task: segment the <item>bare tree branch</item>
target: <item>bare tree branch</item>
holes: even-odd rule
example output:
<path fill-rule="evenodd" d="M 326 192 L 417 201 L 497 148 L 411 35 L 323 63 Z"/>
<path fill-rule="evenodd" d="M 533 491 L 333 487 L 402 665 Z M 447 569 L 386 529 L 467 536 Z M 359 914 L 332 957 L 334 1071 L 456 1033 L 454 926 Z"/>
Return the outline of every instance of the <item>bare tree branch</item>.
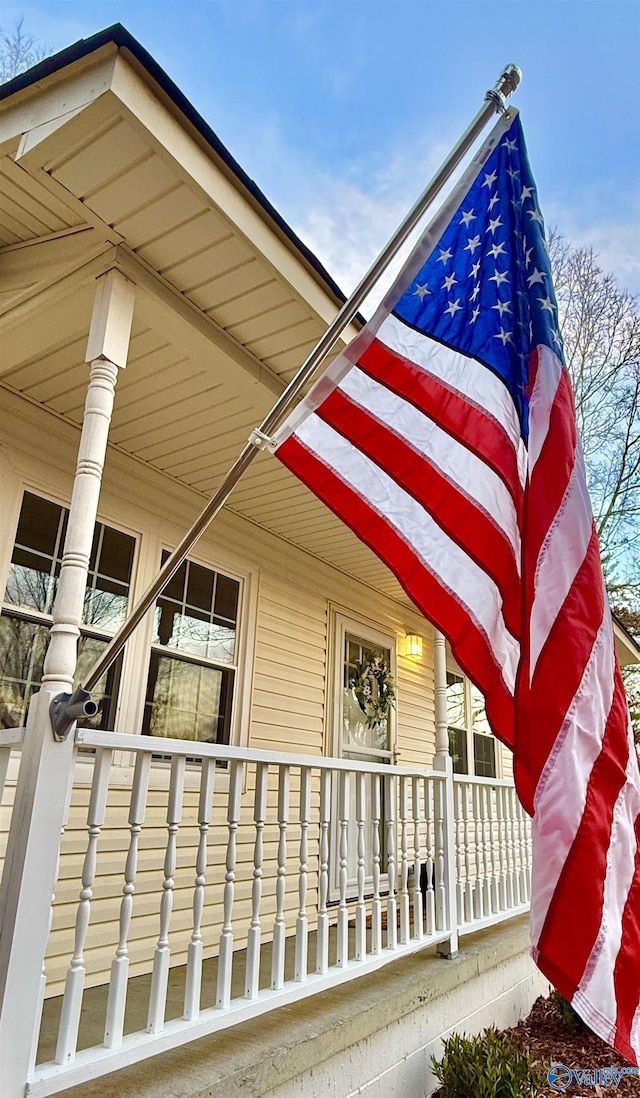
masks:
<path fill-rule="evenodd" d="M 16 24 L 13 30 L 8 31 L 0 27 L 0 84 L 7 82 L 44 59 L 50 51 L 34 37 L 24 32 L 23 27 L 23 17 Z"/>

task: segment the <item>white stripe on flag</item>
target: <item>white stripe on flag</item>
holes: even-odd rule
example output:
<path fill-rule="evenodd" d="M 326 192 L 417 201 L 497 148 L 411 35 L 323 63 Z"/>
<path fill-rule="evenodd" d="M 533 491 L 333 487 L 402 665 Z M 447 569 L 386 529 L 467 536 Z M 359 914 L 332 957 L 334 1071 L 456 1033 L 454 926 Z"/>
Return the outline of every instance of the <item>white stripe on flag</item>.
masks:
<path fill-rule="evenodd" d="M 551 410 L 555 399 L 562 372 L 562 366 L 556 355 L 544 344 L 537 348 L 539 364 L 530 401 L 529 420 L 530 431 L 529 442 L 529 479 L 538 460 L 548 433 Z"/>
<path fill-rule="evenodd" d="M 626 769 L 626 782 L 622 787 L 615 805 L 608 851 L 601 924 L 591 955 L 585 967 L 585 972 L 576 995 L 579 999 L 582 994 L 590 1004 L 598 1004 L 598 1011 L 606 1018 L 615 1019 L 617 1011 L 614 977 L 615 961 L 621 945 L 622 919 L 625 904 L 634 875 L 636 850 L 635 821 L 640 811 L 640 789 L 636 786 L 637 770 L 633 740 L 629 731 L 629 758 Z"/>
<path fill-rule="evenodd" d="M 389 315 L 378 330 L 377 338 L 395 353 L 442 382 L 453 392 L 463 397 L 479 410 L 496 421 L 504 430 L 518 456 L 523 446 L 520 431 L 520 425 L 512 397 L 504 384 L 492 371 L 461 353 L 450 348 L 411 328 L 393 315 Z"/>
<path fill-rule="evenodd" d="M 551 629 L 572 587 L 577 574 L 584 561 L 593 530 L 593 522 L 581 455 L 577 453 L 568 486 L 557 514 L 551 525 L 541 548 L 535 573 L 534 596 L 530 617 L 530 680 L 532 680 L 539 656 L 548 638 Z"/>
<path fill-rule="evenodd" d="M 530 928 L 533 947 L 538 945 L 550 903 L 584 812 L 587 787 L 592 768 L 600 752 L 614 692 L 614 655 L 612 622 L 607 608 L 580 684 L 538 782 L 532 826 L 535 849 L 544 851 L 544 857 L 534 858 L 532 875 Z M 571 789 L 571 797 L 567 797 L 567 789 Z"/>
<path fill-rule="evenodd" d="M 477 564 L 443 531 L 420 504 L 374 463 L 336 431 L 313 414 L 296 431 L 297 439 L 358 494 L 390 525 L 416 554 L 430 573 L 435 575 L 463 606 L 487 638 L 508 690 L 513 693 L 519 654 L 519 645 L 506 628 L 502 614 L 502 599 L 497 586 Z"/>
<path fill-rule="evenodd" d="M 504 534 L 512 546 L 518 572 L 520 567 L 520 537 L 516 512 L 512 498 L 502 479 L 476 455 L 461 444 L 417 408 L 362 372 L 359 368 L 355 368 L 343 379 L 338 388 L 370 415 L 423 456 L 453 485 L 481 509 Z"/>

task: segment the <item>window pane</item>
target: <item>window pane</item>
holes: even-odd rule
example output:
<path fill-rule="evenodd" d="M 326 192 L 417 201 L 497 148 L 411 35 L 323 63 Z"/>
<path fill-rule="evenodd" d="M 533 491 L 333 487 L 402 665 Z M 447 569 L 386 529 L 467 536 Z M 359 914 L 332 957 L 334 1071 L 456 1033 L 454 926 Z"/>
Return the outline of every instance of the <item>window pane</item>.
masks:
<path fill-rule="evenodd" d="M 217 617 L 221 617 L 231 622 L 236 623 L 239 592 L 239 582 L 223 575 L 218 574 L 217 577 L 215 597 L 214 612 Z"/>
<path fill-rule="evenodd" d="M 51 575 L 52 561 L 21 548 L 15 547 L 13 555 L 13 560 L 10 566 L 5 595 L 5 602 L 46 613 L 50 612 L 54 595 L 54 580 Z"/>
<path fill-rule="evenodd" d="M 473 739 L 474 747 L 474 759 L 475 775 L 483 777 L 496 777 L 495 748 L 495 741 L 492 736 L 474 733 Z"/>
<path fill-rule="evenodd" d="M 121 654 L 101 678 L 91 692 L 92 698 L 98 705 L 98 711 L 95 717 L 82 719 L 78 723 L 84 727 L 105 730 L 113 730 L 115 725 L 115 714 L 118 690 L 123 658 Z M 80 636 L 78 648 L 78 659 L 74 681 L 74 688 L 87 678 L 88 674 L 106 647 L 108 642 L 97 638 Z"/>
<path fill-rule="evenodd" d="M 45 653 L 49 635 L 49 628 L 3 614 L 0 618 L 0 727 L 7 728 L 23 726 L 26 720 L 26 712 L 31 695 L 40 683 Z"/>
<path fill-rule="evenodd" d="M 466 728 L 465 714 L 464 681 L 462 677 L 449 672 L 447 672 L 446 696 L 447 704 L 447 722 L 449 726 L 460 728 Z"/>
<path fill-rule="evenodd" d="M 186 601 L 190 607 L 202 609 L 210 617 L 213 599 L 213 589 L 215 573 L 210 570 L 189 561 Z"/>
<path fill-rule="evenodd" d="M 128 586 L 98 577 L 98 581 L 104 590 L 94 590 L 88 589 L 85 593 L 83 615 L 83 623 L 110 632 L 116 632 L 126 618 L 128 602 Z"/>
<path fill-rule="evenodd" d="M 178 601 L 179 603 L 183 602 L 186 579 L 186 573 L 187 565 L 184 561 L 178 570 L 165 587 L 162 594 L 166 598 Z M 162 556 L 162 564 L 164 564 L 170 555 L 167 551 L 163 551 Z"/>
<path fill-rule="evenodd" d="M 131 536 L 103 525 L 102 546 L 97 571 L 101 576 L 108 577 L 128 585 L 131 577 L 135 544 L 135 539 Z"/>
<path fill-rule="evenodd" d="M 231 671 L 205 667 L 152 652 L 142 733 L 158 736 L 182 738 L 204 742 L 228 743 L 229 737 L 233 676 Z"/>
<path fill-rule="evenodd" d="M 472 684 L 470 684 L 471 708 L 471 725 L 474 730 L 486 734 L 491 734 L 490 726 L 486 716 L 484 698 L 481 692 Z"/>
<path fill-rule="evenodd" d="M 454 773 L 468 774 L 467 741 L 467 737 L 466 730 L 459 728 L 449 728 L 448 732 L 449 736 L 449 752 L 452 759 Z"/>
<path fill-rule="evenodd" d="M 0 620 L 0 727 L 16 727 L 24 725 L 30 697 L 40 684 L 45 654 L 49 638 L 49 627 L 7 615 L 1 615 Z M 102 678 L 92 692 L 92 696 L 99 706 L 98 715 L 80 723 L 97 728 L 114 728 L 114 703 L 121 662 L 120 658 Z M 92 638 L 81 637 L 79 641 L 75 685 L 83 680 L 108 642 Z"/>
<path fill-rule="evenodd" d="M 24 494 L 16 538 L 16 545 L 28 547 L 51 558 L 55 555 L 60 533 L 60 525 L 63 508 L 57 505 L 27 492 Z"/>

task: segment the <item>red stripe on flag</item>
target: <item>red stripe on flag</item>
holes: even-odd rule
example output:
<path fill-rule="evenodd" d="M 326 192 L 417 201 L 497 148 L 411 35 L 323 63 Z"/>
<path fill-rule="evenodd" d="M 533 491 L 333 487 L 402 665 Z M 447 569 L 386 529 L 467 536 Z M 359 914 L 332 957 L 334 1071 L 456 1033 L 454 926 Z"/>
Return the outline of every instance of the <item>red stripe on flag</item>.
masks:
<path fill-rule="evenodd" d="M 540 968 L 545 971 L 546 958 L 563 958 L 563 986 L 559 989 L 566 999 L 571 999 L 579 986 L 600 928 L 604 898 L 604 886 L 614 810 L 619 793 L 625 783 L 628 758 L 628 741 L 626 733 L 626 700 L 620 672 L 616 666 L 616 680 L 614 694 L 604 733 L 602 747 L 589 776 L 584 809 L 578 830 L 568 854 L 548 909 L 538 944 Z M 589 880 L 589 903 L 585 905 L 584 882 Z"/>
<path fill-rule="evenodd" d="M 358 360 L 358 365 L 362 370 L 425 413 L 444 430 L 455 438 L 489 465 L 504 482 L 512 495 L 519 516 L 522 503 L 522 489 L 518 474 L 516 454 L 511 439 L 496 421 L 427 372 L 391 350 L 375 339 Z M 479 370 L 486 368 L 474 363 Z"/>
<path fill-rule="evenodd" d="M 615 1047 L 634 1064 L 638 1063 L 636 1053 L 630 1042 L 631 1032 L 634 1019 L 640 1000 L 640 817 L 636 817 L 635 825 L 636 849 L 633 880 L 627 898 L 622 920 L 622 938 L 614 970 L 614 984 L 617 1007 Z"/>
<path fill-rule="evenodd" d="M 592 650 L 603 616 L 605 604 L 597 536 L 594 528 L 584 559 L 538 659 L 532 682 L 528 687 L 528 668 L 523 660 L 518 679 L 518 720 L 514 760 L 516 784 L 519 796 L 526 810 L 533 815 L 533 800 L 539 778 L 573 699 L 577 691 Z"/>
<path fill-rule="evenodd" d="M 520 626 L 520 582 L 512 547 L 503 533 L 479 507 L 462 493 L 420 454 L 385 425 L 370 415 L 340 391 L 335 390 L 318 409 L 316 413 L 384 470 L 404 489 L 426 508 L 444 530 L 495 582 L 502 595 L 504 620 L 512 635 L 517 636 Z"/>
<path fill-rule="evenodd" d="M 300 443 L 296 436 L 292 436 L 276 450 L 276 456 L 297 476 L 364 542 L 384 561 L 419 608 L 440 630 L 446 628 L 461 667 L 479 686 L 485 695 L 487 715 L 495 734 L 512 746 L 513 700 L 506 687 L 486 636 L 472 621 L 467 610 L 438 581 L 411 548 L 385 519 L 319 459 Z"/>

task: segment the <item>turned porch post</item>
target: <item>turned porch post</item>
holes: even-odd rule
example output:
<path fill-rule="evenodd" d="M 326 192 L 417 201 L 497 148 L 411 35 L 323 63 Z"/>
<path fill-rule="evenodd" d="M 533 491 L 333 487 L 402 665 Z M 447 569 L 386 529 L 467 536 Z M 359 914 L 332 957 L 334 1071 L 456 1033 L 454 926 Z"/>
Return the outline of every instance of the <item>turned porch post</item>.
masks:
<path fill-rule="evenodd" d="M 44 992 L 43 962 L 50 928 L 52 895 L 57 879 L 60 837 L 66 821 L 72 783 L 75 751 L 73 732 L 64 740 L 55 740 L 50 717 L 50 703 L 57 694 L 72 691 L 87 575 L 118 370 L 126 365 L 133 311 L 133 285 L 115 268 L 98 278 L 85 362 L 91 363 L 77 465 L 51 633 L 40 691 L 34 695 L 30 704 L 0 893 L 0 1051 L 2 1098 L 21 1098 L 34 1063 Z"/>

